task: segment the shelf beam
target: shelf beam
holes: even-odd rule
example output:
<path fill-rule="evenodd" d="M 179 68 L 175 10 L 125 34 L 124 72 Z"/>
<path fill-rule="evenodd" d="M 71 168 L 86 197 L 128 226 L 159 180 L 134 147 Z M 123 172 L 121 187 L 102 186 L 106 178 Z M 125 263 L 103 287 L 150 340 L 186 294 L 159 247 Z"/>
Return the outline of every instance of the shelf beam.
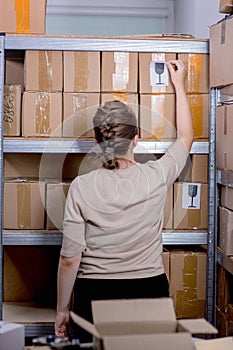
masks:
<path fill-rule="evenodd" d="M 97 150 L 96 144 L 94 140 L 84 140 L 50 139 L 5 139 L 3 145 L 3 152 L 6 153 L 86 153 Z M 162 154 L 172 145 L 173 141 L 168 141 L 139 141 L 134 151 L 135 154 L 142 154 L 146 153 L 155 154 Z M 209 141 L 194 141 L 190 154 L 208 154 L 209 150 Z"/>
<path fill-rule="evenodd" d="M 10 232 L 3 232 L 3 246 L 20 246 L 57 245 L 61 245 L 62 241 L 62 233 L 56 232 L 51 233 L 45 232 L 32 233 L 28 232 L 16 231 Z M 163 245 L 203 245 L 207 244 L 207 232 L 195 231 L 174 231 L 166 232 L 168 231 L 162 233 Z"/>
<path fill-rule="evenodd" d="M 63 50 L 72 51 L 76 50 L 83 51 L 103 51 L 148 52 L 161 52 L 190 53 L 198 53 L 209 54 L 209 44 L 208 40 L 195 40 L 184 38 L 186 39 L 178 38 L 180 39 L 165 37 L 161 41 L 158 36 L 153 38 L 149 36 L 145 39 L 136 39 L 114 38 L 88 37 L 60 36 L 56 37 L 52 36 L 11 35 L 7 35 L 5 39 L 5 49 L 8 50 L 33 50 L 59 50 Z"/>

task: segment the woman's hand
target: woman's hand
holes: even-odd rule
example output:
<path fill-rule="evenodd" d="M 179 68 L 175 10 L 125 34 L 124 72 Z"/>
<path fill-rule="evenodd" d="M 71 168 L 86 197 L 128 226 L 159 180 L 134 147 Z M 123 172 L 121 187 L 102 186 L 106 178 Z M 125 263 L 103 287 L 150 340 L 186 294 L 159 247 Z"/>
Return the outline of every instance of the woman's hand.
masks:
<path fill-rule="evenodd" d="M 57 311 L 55 326 L 55 335 L 58 337 L 67 337 L 67 329 L 69 322 L 69 311 L 61 312 Z"/>
<path fill-rule="evenodd" d="M 181 60 L 172 60 L 167 62 L 167 66 L 170 73 L 172 82 L 174 85 L 176 90 L 180 89 L 184 89 L 185 83 L 185 81 L 187 77 L 187 70 L 184 64 Z"/>

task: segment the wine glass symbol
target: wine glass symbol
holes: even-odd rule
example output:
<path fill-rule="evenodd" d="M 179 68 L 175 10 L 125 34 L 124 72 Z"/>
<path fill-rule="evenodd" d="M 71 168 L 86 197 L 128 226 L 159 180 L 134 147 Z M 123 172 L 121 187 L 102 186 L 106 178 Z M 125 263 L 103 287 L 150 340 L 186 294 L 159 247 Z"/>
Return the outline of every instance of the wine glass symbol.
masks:
<path fill-rule="evenodd" d="M 195 205 L 194 205 L 193 201 L 194 199 L 197 195 L 197 190 L 198 186 L 196 185 L 190 184 L 192 185 L 188 185 L 188 194 L 190 198 L 191 196 L 191 204 L 187 207 L 191 208 L 195 208 L 197 206 Z"/>
<path fill-rule="evenodd" d="M 158 73 L 159 77 L 159 82 L 155 83 L 158 85 L 161 84 L 159 85 L 163 84 L 161 80 L 161 76 L 164 72 L 164 63 L 162 62 L 155 62 L 155 71 L 157 75 Z"/>

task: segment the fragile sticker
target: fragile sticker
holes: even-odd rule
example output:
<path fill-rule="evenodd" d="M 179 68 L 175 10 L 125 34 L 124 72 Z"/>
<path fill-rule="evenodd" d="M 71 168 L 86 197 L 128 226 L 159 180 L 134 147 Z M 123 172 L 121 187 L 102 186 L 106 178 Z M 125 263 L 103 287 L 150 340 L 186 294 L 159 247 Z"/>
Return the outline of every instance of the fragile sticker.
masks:
<path fill-rule="evenodd" d="M 167 86 L 169 85 L 168 80 L 168 71 L 167 66 L 165 62 L 157 61 L 151 61 L 150 64 L 150 85 L 153 86 Z"/>
<path fill-rule="evenodd" d="M 200 209 L 200 205 L 201 189 L 201 184 L 199 183 L 183 183 L 182 188 L 182 208 L 185 209 Z"/>

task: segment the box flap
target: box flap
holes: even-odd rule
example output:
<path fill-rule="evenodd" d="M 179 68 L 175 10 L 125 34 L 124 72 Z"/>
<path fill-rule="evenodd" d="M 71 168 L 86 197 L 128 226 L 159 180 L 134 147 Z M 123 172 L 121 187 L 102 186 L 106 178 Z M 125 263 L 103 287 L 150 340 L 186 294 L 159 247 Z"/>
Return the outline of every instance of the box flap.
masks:
<path fill-rule="evenodd" d="M 92 301 L 92 308 L 94 323 L 96 325 L 100 323 L 117 322 L 125 321 L 130 322 L 134 322 L 135 320 L 144 321 L 157 321 L 161 322 L 166 321 L 174 321 L 176 324 L 176 318 L 173 301 L 171 298 L 160 298 L 154 299 L 133 299 L 111 300 L 100 300 Z"/>
<path fill-rule="evenodd" d="M 133 334 L 141 333 L 176 332 L 177 323 L 172 298 L 162 298 L 160 299 L 142 299 L 110 300 L 104 300 L 92 301 L 92 307 L 94 323 L 100 335 Z"/>
<path fill-rule="evenodd" d="M 73 312 L 71 310 L 70 315 L 71 317 L 75 323 L 97 338 L 100 338 L 100 335 L 97 330 L 95 326 L 86 320 L 82 318 Z"/>
<path fill-rule="evenodd" d="M 232 350 L 233 348 L 233 337 L 225 337 L 221 338 L 202 341 L 195 343 L 196 347 L 196 350 Z"/>
<path fill-rule="evenodd" d="M 218 333 L 217 329 L 208 322 L 203 318 L 199 318 L 201 319 L 188 319 L 178 320 L 178 331 L 185 331 L 190 333 L 191 334 L 214 334 Z"/>
<path fill-rule="evenodd" d="M 104 348 L 106 350 L 131 350 L 129 349 L 138 350 L 153 350 L 157 349 L 170 350 L 174 348 L 181 350 L 194 350 L 195 348 L 194 344 L 191 337 L 189 333 L 170 333 L 168 334 L 157 334 L 139 335 L 131 336 L 133 335 L 115 336 L 108 336 L 103 338 Z"/>

